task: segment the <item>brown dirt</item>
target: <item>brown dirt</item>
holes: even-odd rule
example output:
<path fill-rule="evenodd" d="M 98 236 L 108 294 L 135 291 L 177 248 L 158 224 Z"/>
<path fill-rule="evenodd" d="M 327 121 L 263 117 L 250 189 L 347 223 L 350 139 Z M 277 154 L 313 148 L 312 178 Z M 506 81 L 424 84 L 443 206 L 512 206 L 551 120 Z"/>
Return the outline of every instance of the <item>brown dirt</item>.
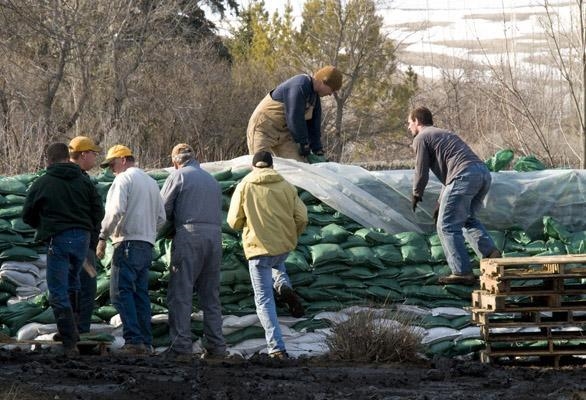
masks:
<path fill-rule="evenodd" d="M 188 364 L 179 364 L 165 360 L 162 356 L 133 357 L 86 355 L 69 360 L 46 351 L 28 352 L 0 350 L 0 399 L 38 400 L 101 399 L 139 399 L 143 400 L 204 399 L 285 399 L 308 400 L 343 399 L 393 400 L 402 399 L 443 399 L 522 400 L 527 399 L 586 400 L 586 368 L 577 365 L 558 368 L 544 367 L 494 366 L 473 361 L 460 361 L 444 359 L 414 363 L 375 365 L 362 365 L 336 362 L 322 358 L 314 358 L 280 361 L 272 360 L 264 356 L 256 356 L 249 360 L 209 361 L 194 360 Z"/>

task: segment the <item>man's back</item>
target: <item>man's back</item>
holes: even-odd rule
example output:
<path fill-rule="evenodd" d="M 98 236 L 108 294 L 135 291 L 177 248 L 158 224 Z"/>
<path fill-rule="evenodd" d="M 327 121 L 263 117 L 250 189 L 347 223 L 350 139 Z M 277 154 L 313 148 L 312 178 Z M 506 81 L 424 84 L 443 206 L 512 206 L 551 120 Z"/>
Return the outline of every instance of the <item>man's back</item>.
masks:
<path fill-rule="evenodd" d="M 172 210 L 173 218 L 176 225 L 197 224 L 208 224 L 220 226 L 222 221 L 221 208 L 221 190 L 219 184 L 214 177 L 204 170 L 200 168 L 196 161 L 192 160 L 180 168 L 172 172 L 165 184 L 161 192 L 165 205 L 166 211 Z"/>

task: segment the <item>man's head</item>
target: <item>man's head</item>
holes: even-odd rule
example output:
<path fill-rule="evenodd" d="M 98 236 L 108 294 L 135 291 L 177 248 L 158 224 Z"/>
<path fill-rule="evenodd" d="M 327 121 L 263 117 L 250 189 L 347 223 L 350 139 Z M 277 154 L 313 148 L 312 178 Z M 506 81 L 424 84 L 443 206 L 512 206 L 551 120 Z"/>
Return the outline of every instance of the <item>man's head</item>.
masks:
<path fill-rule="evenodd" d="M 47 165 L 49 166 L 58 163 L 65 163 L 69 162 L 69 153 L 68 146 L 64 143 L 57 142 L 59 143 L 54 143 L 48 146 L 46 152 Z"/>
<path fill-rule="evenodd" d="M 341 88 L 342 84 L 343 77 L 341 72 L 335 67 L 330 65 L 322 68 L 315 73 L 313 77 L 314 79 L 314 89 L 318 94 L 321 97 L 327 96 L 332 94 L 337 91 Z"/>
<path fill-rule="evenodd" d="M 93 142 L 93 140 L 85 136 L 77 136 L 71 140 L 68 146 L 70 160 L 79 165 L 82 170 L 87 171 L 92 169 L 96 165 L 97 155 L 103 150 Z"/>
<path fill-rule="evenodd" d="M 195 156 L 193 148 L 189 145 L 185 143 L 181 143 L 174 146 L 171 153 L 171 157 L 174 167 L 178 168 L 186 163 L 191 160 L 195 160 Z"/>
<path fill-rule="evenodd" d="M 272 168 L 273 164 L 273 159 L 271 153 L 266 151 L 260 151 L 256 153 L 255 153 L 253 157 L 252 164 L 253 167 L 258 168 Z"/>
<path fill-rule="evenodd" d="M 131 150 L 127 147 L 123 145 L 117 145 L 110 147 L 107 153 L 106 158 L 100 165 L 103 168 L 109 167 L 112 171 L 115 175 L 116 174 L 123 172 L 128 168 L 134 165 L 135 160 Z"/>
<path fill-rule="evenodd" d="M 411 110 L 408 117 L 407 123 L 409 131 L 411 132 L 413 136 L 417 135 L 422 127 L 429 126 L 433 126 L 433 119 L 431 111 L 427 107 L 420 106 Z"/>

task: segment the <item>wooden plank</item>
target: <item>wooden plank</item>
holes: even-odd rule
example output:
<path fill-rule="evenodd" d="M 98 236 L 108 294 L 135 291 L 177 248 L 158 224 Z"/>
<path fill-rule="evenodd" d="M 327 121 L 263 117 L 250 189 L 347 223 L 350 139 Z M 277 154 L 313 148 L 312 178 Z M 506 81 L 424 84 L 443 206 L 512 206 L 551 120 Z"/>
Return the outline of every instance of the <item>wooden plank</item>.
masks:
<path fill-rule="evenodd" d="M 550 327 L 581 326 L 586 324 L 586 315 L 575 315 L 573 310 L 569 310 L 554 313 L 550 316 L 542 315 L 541 311 L 506 313 L 496 313 L 486 310 L 473 308 L 471 318 L 474 323 L 492 328 L 505 327 L 505 328 L 524 327 Z"/>
<path fill-rule="evenodd" d="M 571 263 L 580 264 L 586 264 L 586 254 L 572 254 L 570 255 L 537 256 L 533 257 L 510 257 L 483 259 L 481 261 L 481 267 L 485 264 L 495 264 L 503 266 L 514 265 L 548 264 L 567 264 Z"/>
<path fill-rule="evenodd" d="M 546 275 L 539 276 L 535 275 L 529 276 L 514 276 L 500 277 L 480 275 L 480 289 L 496 294 L 503 293 L 507 293 L 512 294 L 516 293 L 523 294 L 528 291 L 545 291 L 561 293 L 569 295 L 581 295 L 586 294 L 586 284 L 580 284 L 575 282 L 565 281 L 571 279 L 584 279 L 586 276 L 578 276 L 571 274 L 565 274 L 556 276 Z M 519 282 L 514 282 L 517 280 L 539 280 L 535 285 L 527 286 L 519 286 Z"/>
<path fill-rule="evenodd" d="M 483 332 L 483 339 L 487 342 L 513 342 L 517 343 L 537 341 L 546 341 L 550 342 L 564 340 L 579 340 L 581 339 L 586 340 L 586 331 L 552 331 L 550 327 L 544 329 L 540 332 L 519 332 L 497 333 L 491 332 L 487 333 Z"/>

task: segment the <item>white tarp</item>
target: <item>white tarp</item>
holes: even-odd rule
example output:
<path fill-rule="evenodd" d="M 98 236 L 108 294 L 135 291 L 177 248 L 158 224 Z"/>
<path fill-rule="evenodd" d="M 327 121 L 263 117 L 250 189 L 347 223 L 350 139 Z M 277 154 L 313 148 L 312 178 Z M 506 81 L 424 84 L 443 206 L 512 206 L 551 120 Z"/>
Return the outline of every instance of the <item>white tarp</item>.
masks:
<path fill-rule="evenodd" d="M 381 228 L 390 233 L 397 233 L 406 231 L 425 232 L 433 231 L 432 213 L 442 186 L 431 173 L 423 200 L 414 214 L 411 209 L 412 170 L 369 171 L 357 166 L 334 163 L 307 164 L 276 157 L 274 163 L 275 169 L 293 184 L 308 191 L 321 201 L 367 227 Z M 542 232 L 542 216 L 551 216 L 572 232 L 586 230 L 586 204 L 584 196 L 586 192 L 586 170 L 545 170 L 532 172 L 517 172 L 509 171 L 492 173 L 493 183 L 479 216 L 488 229 L 500 231 L 516 227 L 531 233 Z M 201 164 L 209 172 L 216 172 L 231 168 L 235 170 L 250 167 L 252 156 L 243 156 L 232 160 Z"/>

